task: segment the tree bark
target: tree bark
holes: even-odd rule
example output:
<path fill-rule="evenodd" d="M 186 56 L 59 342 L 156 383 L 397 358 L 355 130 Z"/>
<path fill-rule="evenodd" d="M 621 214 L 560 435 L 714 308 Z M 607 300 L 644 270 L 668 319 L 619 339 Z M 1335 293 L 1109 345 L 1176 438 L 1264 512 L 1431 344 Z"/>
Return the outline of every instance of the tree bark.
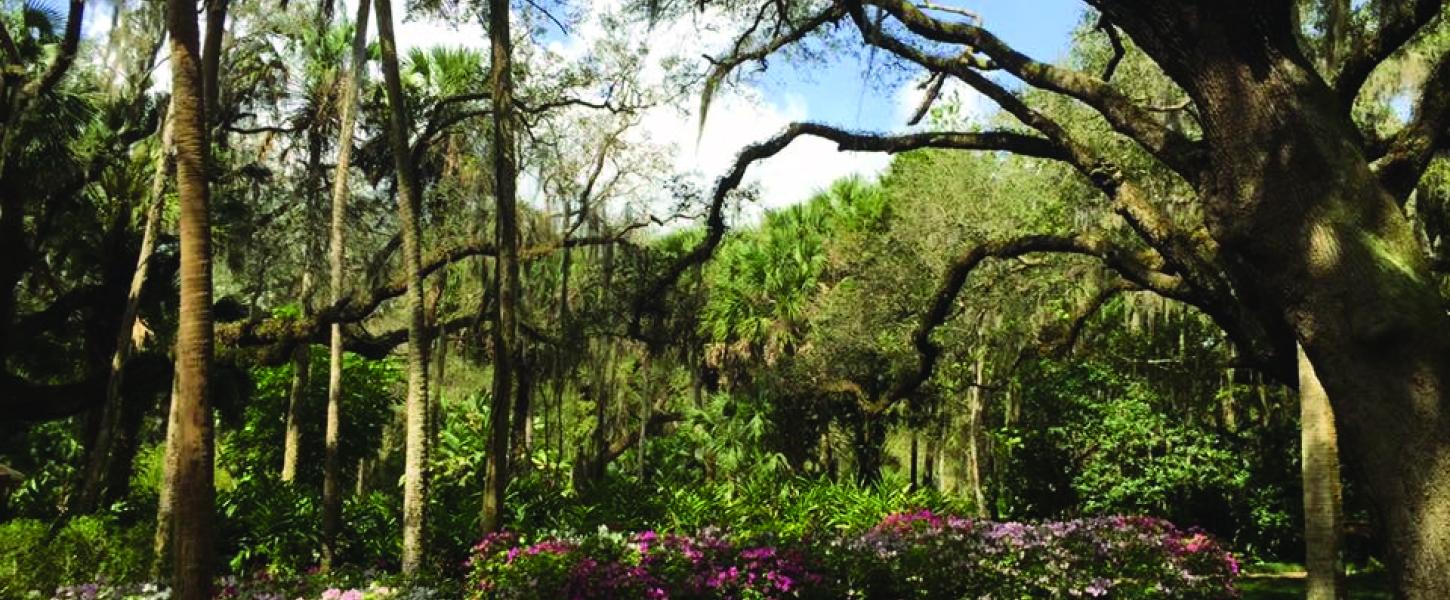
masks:
<path fill-rule="evenodd" d="M 855 433 L 852 447 L 857 481 L 864 486 L 878 483 L 881 479 L 887 429 L 883 416 L 862 411 L 858 422 L 854 425 Z"/>
<path fill-rule="evenodd" d="M 348 185 L 357 108 L 358 90 L 361 86 L 367 59 L 367 29 L 370 2 L 363 0 L 358 2 L 348 75 L 340 93 L 340 119 L 336 163 L 333 180 L 330 233 L 329 274 L 329 301 L 335 305 L 344 297 L 345 224 L 347 203 L 350 192 Z M 325 453 L 322 510 L 322 549 L 321 566 L 325 571 L 330 569 L 336 554 L 336 541 L 342 506 L 340 471 L 338 451 L 341 423 L 343 338 L 340 323 L 330 325 L 328 397 L 325 436 Z"/>
<path fill-rule="evenodd" d="M 489 0 L 489 31 L 491 47 L 492 104 L 494 109 L 493 136 L 493 163 L 495 179 L 497 260 L 495 281 L 499 299 L 493 337 L 496 364 L 494 373 L 492 407 L 490 418 L 492 442 L 486 466 L 482 524 L 485 533 L 501 530 L 503 507 L 509 473 L 509 404 L 513 395 L 515 362 L 521 358 L 517 342 L 517 314 L 519 298 L 519 270 L 517 256 L 516 176 L 517 166 L 514 147 L 513 116 L 512 45 L 510 29 L 510 5 L 508 0 Z"/>
<path fill-rule="evenodd" d="M 421 232 L 417 214 L 421 206 L 419 190 L 409 148 L 407 110 L 399 72 L 390 0 L 374 0 L 385 84 L 390 111 L 389 137 L 396 170 L 397 198 L 402 236 L 404 270 L 408 277 L 408 383 L 406 401 L 406 424 L 402 567 L 405 574 L 414 575 L 420 571 L 425 551 L 424 545 L 427 474 L 428 389 L 427 354 L 420 244 Z"/>
<path fill-rule="evenodd" d="M 168 20 L 171 44 L 173 142 L 176 154 L 180 244 L 180 301 L 177 340 L 177 356 L 174 434 L 168 435 L 168 444 L 174 444 L 176 460 L 171 477 L 173 533 L 173 598 L 180 600 L 204 600 L 210 597 L 212 568 L 213 472 L 213 436 L 208 384 L 213 352 L 211 250 L 207 169 L 209 148 L 195 6 L 192 0 L 168 0 Z"/>
<path fill-rule="evenodd" d="M 1209 228 L 1237 289 L 1288 324 L 1314 366 L 1332 404 L 1346 459 L 1365 475 L 1365 488 L 1387 540 L 1387 563 L 1398 594 L 1406 598 L 1450 598 L 1450 528 L 1438 525 L 1450 522 L 1450 408 L 1445 387 L 1450 380 L 1450 324 L 1428 264 L 1404 212 L 1371 169 L 1349 109 L 1304 57 L 1292 29 L 1289 4 L 1232 2 L 1201 6 L 1201 11 L 1174 3 L 1106 2 L 1095 2 L 1184 88 L 1200 110 L 1208 162 L 1199 188 Z"/>
<path fill-rule="evenodd" d="M 157 524 L 153 542 L 153 553 L 151 567 L 151 578 L 160 581 L 170 577 L 172 544 L 172 533 L 174 529 L 173 511 L 175 495 L 173 487 L 173 481 L 179 447 L 173 439 L 179 431 L 177 424 L 179 406 L 176 400 L 179 378 L 173 373 L 167 411 L 168 415 L 165 444 L 163 454 L 163 472 L 158 491 Z"/>
<path fill-rule="evenodd" d="M 204 0 L 205 8 L 205 22 L 206 28 L 202 58 L 202 79 L 208 130 L 218 125 L 222 115 L 220 97 L 220 57 L 225 29 L 225 22 L 230 0 Z"/>
<path fill-rule="evenodd" d="M 975 366 L 974 384 L 968 394 L 966 456 L 966 483 L 973 502 L 973 510 L 978 518 L 988 518 L 989 508 L 985 491 L 983 462 L 984 450 L 984 437 L 983 417 L 985 413 L 984 374 L 984 359 L 978 356 Z"/>
<path fill-rule="evenodd" d="M 283 460 L 281 471 L 281 480 L 289 483 L 295 480 L 301 441 L 301 408 L 304 403 L 309 380 L 311 359 L 309 345 L 300 343 L 294 351 L 292 363 L 293 375 L 289 392 L 289 399 L 286 416 L 286 427 L 284 439 Z"/>
<path fill-rule="evenodd" d="M 1306 547 L 1306 599 L 1311 600 L 1337 600 L 1344 596 L 1339 558 L 1342 541 L 1342 517 L 1337 437 L 1334 422 L 1334 415 L 1327 396 L 1301 347 L 1298 354 L 1301 427 L 1301 472 L 1303 488 L 1304 536 Z"/>

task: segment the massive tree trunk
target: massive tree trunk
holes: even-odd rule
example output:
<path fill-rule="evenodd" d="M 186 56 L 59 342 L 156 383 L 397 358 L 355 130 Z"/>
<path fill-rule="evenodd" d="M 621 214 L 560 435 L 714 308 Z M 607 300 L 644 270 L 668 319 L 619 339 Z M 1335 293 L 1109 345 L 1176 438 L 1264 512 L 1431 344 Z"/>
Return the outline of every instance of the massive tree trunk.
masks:
<path fill-rule="evenodd" d="M 497 257 L 495 283 L 498 289 L 498 311 L 493 330 L 493 341 L 496 364 L 494 373 L 492 405 L 490 418 L 492 442 L 486 466 L 482 521 L 484 532 L 498 531 L 502 526 L 502 513 L 509 472 L 509 420 L 510 400 L 513 396 L 515 362 L 521 358 L 517 341 L 517 308 L 519 296 L 519 271 L 517 257 L 516 179 L 517 169 L 514 146 L 513 121 L 512 44 L 510 30 L 510 3 L 506 0 L 489 0 L 493 121 L 493 163 L 495 179 Z"/>
<path fill-rule="evenodd" d="M 424 555 L 425 513 L 427 476 L 426 472 L 428 419 L 427 344 L 425 326 L 420 244 L 421 232 L 417 213 L 421 207 L 419 190 L 410 152 L 407 111 L 399 72 L 390 0 L 375 0 L 384 77 L 390 112 L 389 140 L 395 162 L 397 199 L 402 237 L 404 271 L 408 278 L 408 383 L 406 399 L 406 424 L 402 567 L 405 574 L 419 573 Z"/>
<path fill-rule="evenodd" d="M 1409 221 L 1369 165 L 1348 107 L 1304 58 L 1293 33 L 1289 4 L 1232 2 L 1208 5 L 1098 1 L 1099 5 L 1187 91 L 1200 110 L 1209 162 L 1199 187 L 1211 231 L 1236 286 L 1291 327 L 1329 394 L 1347 460 L 1362 473 L 1388 548 L 1387 562 L 1399 594 L 1407 598 L 1450 598 L 1450 494 L 1450 413 L 1445 386 L 1450 384 L 1450 325 L 1425 254 L 1418 246 Z"/>
<path fill-rule="evenodd" d="M 213 430 L 208 384 L 213 351 L 211 251 L 207 173 L 208 138 L 195 6 L 193 0 L 168 0 L 168 21 L 171 43 L 173 145 L 176 153 L 180 243 L 180 300 L 177 345 L 174 433 L 168 436 L 168 445 L 174 445 L 176 462 L 171 473 L 173 560 L 173 597 L 182 600 L 203 600 L 210 597 L 212 567 L 213 473 Z"/>
<path fill-rule="evenodd" d="M 1310 361 L 1301 348 L 1298 354 L 1301 427 L 1301 472 L 1303 488 L 1305 559 L 1307 573 L 1306 598 L 1310 600 L 1338 600 L 1343 594 L 1339 556 L 1342 538 L 1342 516 L 1337 438 L 1333 410 Z"/>
<path fill-rule="evenodd" d="M 330 234 L 329 273 L 329 301 L 335 304 L 343 298 L 344 261 L 345 255 L 344 235 L 347 200 L 350 192 L 348 184 L 357 107 L 358 89 L 361 85 L 367 57 L 366 35 L 370 3 L 364 0 L 358 3 L 348 76 L 344 81 L 339 100 L 340 118 L 336 163 L 333 180 Z M 322 505 L 322 568 L 330 569 L 336 554 L 336 541 L 342 505 L 338 450 L 341 420 L 343 338 L 340 324 L 334 322 L 330 327 L 328 398 L 326 418 L 324 475 Z"/>

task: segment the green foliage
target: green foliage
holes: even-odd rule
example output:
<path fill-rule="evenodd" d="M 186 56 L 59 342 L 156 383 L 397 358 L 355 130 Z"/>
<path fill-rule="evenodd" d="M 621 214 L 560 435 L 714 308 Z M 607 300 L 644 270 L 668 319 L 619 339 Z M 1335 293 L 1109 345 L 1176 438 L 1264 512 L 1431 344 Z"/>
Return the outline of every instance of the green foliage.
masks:
<path fill-rule="evenodd" d="M 23 598 L 33 590 L 47 595 L 63 584 L 104 580 L 118 582 L 138 582 L 147 576 L 151 560 L 150 543 L 153 530 L 149 522 L 126 525 L 113 518 L 97 516 L 83 516 L 66 520 L 55 529 L 43 522 L 30 519 L 17 519 L 0 524 L 0 598 Z"/>
<path fill-rule="evenodd" d="M 262 567 L 274 572 L 288 574 L 316 564 L 321 540 L 319 499 L 291 484 L 283 482 L 268 473 L 240 476 L 235 487 L 218 495 L 217 507 L 220 518 L 220 553 L 232 572 L 248 572 Z"/>
<path fill-rule="evenodd" d="M 282 366 L 254 368 L 251 372 L 252 386 L 244 405 L 230 415 L 224 412 L 218 459 L 221 466 L 240 477 L 280 473 L 283 457 L 286 417 L 293 377 L 291 362 Z M 402 379 L 402 370 L 398 360 L 373 361 L 351 354 L 344 354 L 342 381 L 342 419 L 339 440 L 339 460 L 341 465 L 355 465 L 360 458 L 372 456 L 380 443 L 384 425 L 390 422 Z M 325 453 L 325 430 L 328 387 L 328 356 L 326 347 L 312 346 L 310 350 L 310 376 L 299 413 L 301 432 L 297 480 L 305 489 L 320 490 Z M 356 474 L 355 469 L 345 468 L 343 472 L 345 487 Z"/>
<path fill-rule="evenodd" d="M 1247 470 L 1226 441 L 1212 429 L 1174 418 L 1164 399 L 1139 381 L 1094 363 L 1066 364 L 1043 361 L 1023 382 L 1021 420 L 996 432 L 998 442 L 1008 448 L 1008 476 L 997 482 L 1002 492 L 998 506 L 1013 515 L 1050 516 L 1081 511 L 1088 514 L 1147 513 L 1203 521 L 1204 514 L 1194 512 L 1207 504 L 1225 504 L 1244 489 Z"/>

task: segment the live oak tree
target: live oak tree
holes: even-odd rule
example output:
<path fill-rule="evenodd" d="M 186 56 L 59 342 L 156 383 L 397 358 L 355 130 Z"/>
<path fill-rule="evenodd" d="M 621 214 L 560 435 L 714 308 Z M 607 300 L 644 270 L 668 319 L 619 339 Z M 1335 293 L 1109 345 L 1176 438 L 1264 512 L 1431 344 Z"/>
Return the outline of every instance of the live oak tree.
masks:
<path fill-rule="evenodd" d="M 950 315 L 953 297 L 981 261 L 1037 253 L 1069 253 L 1097 257 L 1130 285 L 1196 306 L 1222 327 L 1246 362 L 1284 383 L 1295 384 L 1295 342 L 1303 345 L 1332 402 L 1347 459 L 1362 472 L 1387 539 L 1389 568 L 1400 596 L 1432 599 L 1450 594 L 1450 530 L 1435 525 L 1450 520 L 1450 423 L 1443 381 L 1450 373 L 1445 352 L 1450 330 L 1430 253 L 1417 238 L 1404 207 L 1426 167 L 1450 142 L 1450 58 L 1440 54 L 1422 85 L 1409 123 L 1384 138 L 1355 121 L 1355 100 L 1375 68 L 1444 20 L 1445 4 L 1436 0 L 1373 1 L 1355 9 L 1346 32 L 1344 59 L 1326 68 L 1315 67 L 1301 33 L 1298 1 L 1167 2 L 1092 0 L 1106 36 L 1126 36 L 1181 89 L 1196 126 L 1175 126 L 1112 82 L 1111 68 L 1101 75 L 1043 63 L 1012 48 L 971 18 L 900 0 L 843 1 L 817 4 L 761 3 L 754 23 L 726 57 L 715 58 L 714 87 L 736 67 L 767 57 L 833 27 L 850 27 L 858 43 L 972 87 L 1020 121 L 1020 127 L 871 136 L 813 123 L 793 123 L 780 135 L 745 149 L 713 193 L 705 238 L 638 295 L 633 333 L 648 335 L 651 314 L 660 314 L 660 294 L 693 265 L 709 257 L 722 238 L 724 201 L 751 163 L 774 155 L 799 136 L 834 140 L 842 150 L 895 152 L 928 147 L 1008 152 L 1065 163 L 1093 186 L 1137 235 L 1132 246 L 1111 242 L 1088 231 L 993 240 L 961 252 L 914 335 L 920 366 L 897 381 L 885 403 L 908 397 L 929 375 L 940 353 L 931 332 Z M 998 72 L 1033 89 L 1077 100 L 1190 188 L 1203 215 L 1201 224 L 1185 225 L 1166 216 L 1164 203 L 1129 170 L 1093 148 L 994 76 Z M 670 5 L 652 1 L 656 14 Z"/>

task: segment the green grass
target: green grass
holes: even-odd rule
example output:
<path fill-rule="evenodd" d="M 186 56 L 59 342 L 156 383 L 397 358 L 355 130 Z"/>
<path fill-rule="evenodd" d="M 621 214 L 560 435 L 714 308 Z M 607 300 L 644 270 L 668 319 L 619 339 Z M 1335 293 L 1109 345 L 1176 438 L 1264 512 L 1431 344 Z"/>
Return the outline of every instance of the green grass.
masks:
<path fill-rule="evenodd" d="M 1266 576 L 1240 579 L 1239 586 L 1244 600 L 1298 600 L 1304 597 L 1304 580 L 1299 578 Z M 1376 600 L 1393 598 L 1383 571 L 1354 574 L 1347 579 L 1348 595 L 1351 600 Z M 1281 569 L 1273 572 L 1283 572 Z"/>

